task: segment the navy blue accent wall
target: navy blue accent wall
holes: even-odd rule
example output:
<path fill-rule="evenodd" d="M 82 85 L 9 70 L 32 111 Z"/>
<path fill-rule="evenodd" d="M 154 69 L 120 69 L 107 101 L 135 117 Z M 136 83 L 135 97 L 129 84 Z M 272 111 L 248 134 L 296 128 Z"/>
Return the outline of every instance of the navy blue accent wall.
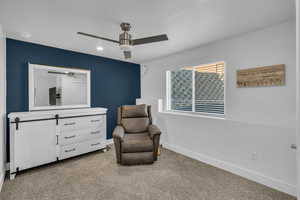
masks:
<path fill-rule="evenodd" d="M 117 114 L 117 107 L 126 104 L 135 104 L 135 99 L 140 97 L 140 65 L 107 58 L 80 53 L 31 43 L 10 39 L 6 39 L 7 68 L 6 72 L 7 78 L 7 113 L 14 112 L 28 111 L 28 62 L 35 64 L 40 64 L 54 66 L 74 67 L 91 70 L 91 107 L 103 107 L 108 108 L 107 123 L 107 139 L 112 138 L 112 131 L 116 124 Z"/>

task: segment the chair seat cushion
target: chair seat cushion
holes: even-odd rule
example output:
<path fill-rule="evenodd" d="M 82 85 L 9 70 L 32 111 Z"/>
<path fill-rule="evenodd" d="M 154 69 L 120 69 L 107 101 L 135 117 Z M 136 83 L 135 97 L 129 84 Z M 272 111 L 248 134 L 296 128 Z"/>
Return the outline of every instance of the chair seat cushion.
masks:
<path fill-rule="evenodd" d="M 121 144 L 122 152 L 125 153 L 144 152 L 153 152 L 153 142 L 150 137 L 148 132 L 145 133 L 127 134 L 126 133 L 123 139 L 122 146 Z"/>

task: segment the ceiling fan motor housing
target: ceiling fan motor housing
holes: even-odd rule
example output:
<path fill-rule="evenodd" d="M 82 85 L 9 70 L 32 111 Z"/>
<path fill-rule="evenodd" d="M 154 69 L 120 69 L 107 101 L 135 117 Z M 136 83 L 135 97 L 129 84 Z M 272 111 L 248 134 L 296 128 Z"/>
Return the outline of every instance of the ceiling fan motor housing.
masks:
<path fill-rule="evenodd" d="M 121 29 L 124 31 L 130 31 L 131 26 L 130 23 L 129 23 L 124 22 L 120 24 Z"/>
<path fill-rule="evenodd" d="M 120 47 L 123 51 L 127 51 L 131 49 L 131 36 L 128 32 L 124 31 L 126 32 L 121 33 L 119 36 Z"/>

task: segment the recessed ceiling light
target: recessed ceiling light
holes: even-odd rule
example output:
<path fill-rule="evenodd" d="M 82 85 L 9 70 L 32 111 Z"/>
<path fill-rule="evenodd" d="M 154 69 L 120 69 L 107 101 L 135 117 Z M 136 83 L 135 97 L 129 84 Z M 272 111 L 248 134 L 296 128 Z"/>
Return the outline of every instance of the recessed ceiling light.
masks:
<path fill-rule="evenodd" d="M 28 32 L 23 32 L 22 34 L 21 32 L 21 36 L 24 38 L 30 38 L 32 35 Z"/>
<path fill-rule="evenodd" d="M 96 47 L 97 51 L 103 51 L 105 49 L 101 46 L 98 46 Z"/>

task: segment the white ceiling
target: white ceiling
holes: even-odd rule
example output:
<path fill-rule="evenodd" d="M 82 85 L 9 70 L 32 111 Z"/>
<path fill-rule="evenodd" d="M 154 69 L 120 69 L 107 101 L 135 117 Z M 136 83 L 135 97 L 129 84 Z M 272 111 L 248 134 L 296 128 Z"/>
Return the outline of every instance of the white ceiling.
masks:
<path fill-rule="evenodd" d="M 121 31 L 119 25 L 123 21 L 131 23 L 133 27 L 131 33 L 134 38 L 145 37 L 158 34 L 167 33 L 170 41 L 136 46 L 132 49 L 133 57 L 130 61 L 138 63 L 196 47 L 213 41 L 254 30 L 289 20 L 295 17 L 295 0 L 22 0 L 0 0 L 0 23 L 6 32 L 8 37 L 86 53 L 123 60 L 123 55 L 117 44 L 77 35 L 76 32 L 80 31 L 98 35 L 118 40 L 118 36 Z M 104 51 L 96 52 L 96 45 L 104 46 Z M 24 34 L 30 34 L 31 38 L 24 38 Z"/>

